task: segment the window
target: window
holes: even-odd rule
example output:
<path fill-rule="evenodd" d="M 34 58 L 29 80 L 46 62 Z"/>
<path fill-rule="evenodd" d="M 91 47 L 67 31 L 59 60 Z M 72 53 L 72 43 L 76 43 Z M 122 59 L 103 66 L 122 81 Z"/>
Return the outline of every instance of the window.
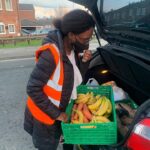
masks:
<path fill-rule="evenodd" d="M 2 0 L 0 0 L 0 10 L 2 10 Z"/>
<path fill-rule="evenodd" d="M 110 21 L 110 17 L 111 16 L 107 15 L 106 14 L 105 19 L 108 23 Z"/>
<path fill-rule="evenodd" d="M 146 14 L 146 8 L 142 8 L 142 12 L 141 15 L 145 16 Z"/>
<path fill-rule="evenodd" d="M 13 24 L 9 24 L 8 27 L 8 32 L 11 33 L 15 33 L 15 25 Z"/>
<path fill-rule="evenodd" d="M 5 4 L 6 10 L 11 11 L 13 10 L 12 5 L 12 0 L 5 0 Z"/>
<path fill-rule="evenodd" d="M 107 20 L 109 23 L 110 19 L 110 16 L 107 16 Z"/>
<path fill-rule="evenodd" d="M 132 17 L 133 15 L 133 10 L 131 8 L 129 11 L 129 16 Z"/>
<path fill-rule="evenodd" d="M 126 13 L 124 12 L 122 12 L 122 19 L 125 19 Z"/>
<path fill-rule="evenodd" d="M 121 18 L 120 17 L 120 13 L 117 13 L 117 19 Z"/>
<path fill-rule="evenodd" d="M 137 8 L 136 16 L 137 15 L 138 17 L 141 13 L 141 8 Z"/>
<path fill-rule="evenodd" d="M 5 34 L 5 25 L 2 23 L 0 23 L 0 34 Z"/>
<path fill-rule="evenodd" d="M 116 19 L 116 14 L 114 12 L 113 19 Z"/>

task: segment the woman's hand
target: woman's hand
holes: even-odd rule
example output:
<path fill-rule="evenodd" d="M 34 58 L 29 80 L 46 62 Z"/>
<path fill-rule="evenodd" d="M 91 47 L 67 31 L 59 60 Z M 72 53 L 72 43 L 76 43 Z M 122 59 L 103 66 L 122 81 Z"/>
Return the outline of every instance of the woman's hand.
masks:
<path fill-rule="evenodd" d="M 64 112 L 63 112 L 55 119 L 63 122 L 67 122 L 68 121 L 68 117 L 66 113 Z"/>
<path fill-rule="evenodd" d="M 91 61 L 92 56 L 92 52 L 89 50 L 84 50 L 83 55 L 82 61 L 85 62 L 89 61 L 90 59 Z"/>

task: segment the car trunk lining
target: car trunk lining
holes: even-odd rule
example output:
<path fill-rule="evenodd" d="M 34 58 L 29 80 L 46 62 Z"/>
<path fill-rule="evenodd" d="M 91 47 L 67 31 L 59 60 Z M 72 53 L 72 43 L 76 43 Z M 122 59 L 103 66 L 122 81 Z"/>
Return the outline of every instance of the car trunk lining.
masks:
<path fill-rule="evenodd" d="M 140 60 L 131 56 L 129 56 L 125 54 L 119 54 L 116 52 L 112 50 L 107 50 L 101 49 L 100 52 L 106 63 L 109 67 L 112 73 L 118 76 L 123 80 L 124 80 L 130 85 L 134 87 L 138 90 L 143 92 L 146 96 L 150 96 L 150 89 L 149 84 L 150 86 L 150 80 L 148 80 L 150 76 L 150 68 L 148 64 L 146 64 Z"/>

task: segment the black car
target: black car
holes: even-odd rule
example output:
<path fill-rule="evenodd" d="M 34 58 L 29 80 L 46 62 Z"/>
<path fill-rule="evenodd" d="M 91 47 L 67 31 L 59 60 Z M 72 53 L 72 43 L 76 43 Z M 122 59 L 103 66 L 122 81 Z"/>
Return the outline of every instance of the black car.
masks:
<path fill-rule="evenodd" d="M 134 118 L 125 137 L 121 139 L 118 139 L 118 143 L 108 146 L 99 146 L 99 149 L 123 149 L 142 150 L 146 150 L 150 149 L 150 25 L 150 0 L 134 0 L 123 1 L 111 0 L 69 0 L 71 1 L 84 6 L 92 15 L 96 23 L 96 28 L 97 42 L 100 44 L 93 56 L 92 60 L 84 82 L 86 83 L 90 78 L 94 78 L 101 84 L 112 80 L 116 82 L 118 86 L 126 91 L 134 102 L 139 106 Z M 102 38 L 109 43 L 102 47 L 99 38 Z M 102 73 L 104 69 L 107 70 L 106 73 Z"/>

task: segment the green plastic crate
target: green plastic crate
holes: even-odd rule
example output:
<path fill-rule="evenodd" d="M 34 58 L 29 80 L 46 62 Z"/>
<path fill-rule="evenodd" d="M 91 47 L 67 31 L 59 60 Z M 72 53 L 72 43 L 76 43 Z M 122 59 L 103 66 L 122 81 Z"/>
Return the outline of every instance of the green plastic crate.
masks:
<path fill-rule="evenodd" d="M 116 116 L 114 100 L 112 89 L 110 86 L 105 86 L 91 87 L 84 85 L 80 85 L 77 89 L 77 93 L 85 93 L 89 92 L 89 91 L 94 93 L 94 95 L 101 94 L 99 95 L 104 95 L 110 99 L 111 100 L 113 109 L 112 114 L 109 119 L 111 120 L 111 122 L 105 123 L 97 123 L 79 124 L 63 123 L 62 121 L 62 128 L 64 139 L 66 144 L 75 144 L 94 145 L 105 145 L 116 144 L 117 142 L 117 127 Z M 74 102 L 73 100 L 68 106 L 66 112 L 69 116 L 69 123 L 72 109 Z"/>
<path fill-rule="evenodd" d="M 122 100 L 116 102 L 116 104 L 119 103 L 124 103 L 129 105 L 130 106 L 132 107 L 130 108 L 137 109 L 138 107 L 138 105 L 130 98 Z"/>

